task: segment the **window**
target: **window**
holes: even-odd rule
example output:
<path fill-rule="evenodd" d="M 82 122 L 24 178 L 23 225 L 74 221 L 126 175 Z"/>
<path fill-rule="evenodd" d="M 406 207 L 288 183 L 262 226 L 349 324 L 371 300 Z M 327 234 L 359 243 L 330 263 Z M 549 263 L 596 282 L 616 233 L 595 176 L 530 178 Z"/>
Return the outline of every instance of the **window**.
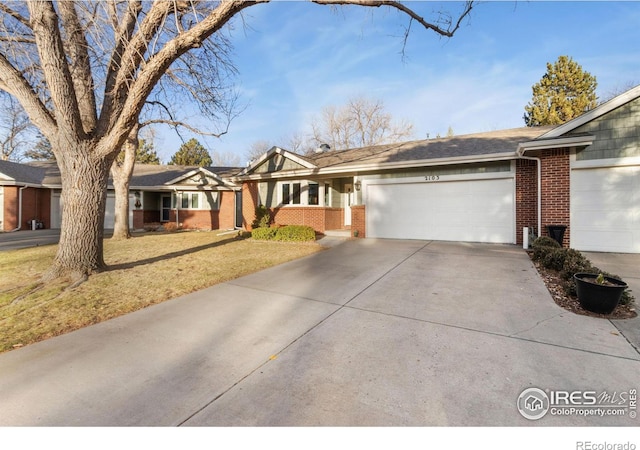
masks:
<path fill-rule="evenodd" d="M 301 204 L 301 183 L 286 183 L 282 184 L 282 204 Z"/>
<path fill-rule="evenodd" d="M 309 183 L 308 188 L 308 204 L 311 205 L 319 205 L 319 187 L 318 183 Z"/>
<path fill-rule="evenodd" d="M 200 192 L 183 192 L 178 194 L 176 199 L 176 194 L 172 194 L 172 208 L 176 208 L 179 198 L 180 209 L 199 209 L 200 205 Z"/>
<path fill-rule="evenodd" d="M 327 185 L 312 181 L 303 180 L 292 182 L 277 182 L 277 186 L 272 187 L 278 194 L 277 202 L 281 205 L 291 205 L 320 206 L 322 202 L 326 202 L 327 196 L 324 191 L 328 189 Z"/>
<path fill-rule="evenodd" d="M 292 204 L 300 204 L 301 202 L 301 183 L 293 183 L 293 187 Z"/>

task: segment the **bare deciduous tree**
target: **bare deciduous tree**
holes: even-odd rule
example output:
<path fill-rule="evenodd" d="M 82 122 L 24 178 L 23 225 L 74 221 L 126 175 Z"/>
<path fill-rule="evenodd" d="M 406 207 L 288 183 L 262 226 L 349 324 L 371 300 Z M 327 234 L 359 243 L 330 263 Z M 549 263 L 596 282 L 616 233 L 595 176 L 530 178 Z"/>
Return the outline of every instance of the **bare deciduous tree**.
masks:
<path fill-rule="evenodd" d="M 413 130 L 413 125 L 404 121 L 394 122 L 393 118 L 390 113 L 386 112 L 382 101 L 363 97 L 357 97 L 349 100 L 345 105 L 340 107 L 332 106 L 325 107 L 319 119 L 312 123 L 312 142 L 317 146 L 325 143 L 330 145 L 333 150 L 362 147 L 405 140 L 411 137 Z"/>
<path fill-rule="evenodd" d="M 30 132 L 35 130 L 20 104 L 12 96 L 3 96 L 0 111 L 0 159 L 7 160 L 20 161 L 32 145 L 34 135 Z"/>
<path fill-rule="evenodd" d="M 0 88 L 18 100 L 33 123 L 51 143 L 62 176 L 62 228 L 58 250 L 52 266 L 45 279 L 68 275 L 77 282 L 105 267 L 103 253 L 104 215 L 108 174 L 112 164 L 132 130 L 139 122 L 141 111 L 160 82 L 172 78 L 178 85 L 184 76 L 199 77 L 184 60 L 190 54 L 195 56 L 208 39 L 216 39 L 223 35 L 223 29 L 244 10 L 267 0 L 229 0 L 217 2 L 178 0 L 142 0 L 66 1 L 33 0 L 0 3 Z M 457 19 L 443 25 L 436 19 L 432 24 L 402 3 L 385 0 L 314 0 L 317 4 L 336 5 L 351 4 L 369 7 L 388 6 L 405 14 L 410 21 L 444 36 L 452 36 L 473 6 L 469 1 Z M 216 59 L 215 64 L 225 60 L 224 56 Z"/>

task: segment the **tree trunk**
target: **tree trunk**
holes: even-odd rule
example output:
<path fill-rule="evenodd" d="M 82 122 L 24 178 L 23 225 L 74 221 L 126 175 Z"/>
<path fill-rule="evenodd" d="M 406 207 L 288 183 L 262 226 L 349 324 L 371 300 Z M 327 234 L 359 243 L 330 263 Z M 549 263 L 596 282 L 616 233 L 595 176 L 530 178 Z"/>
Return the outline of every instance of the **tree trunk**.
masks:
<path fill-rule="evenodd" d="M 129 187 L 131 178 L 135 164 L 136 154 L 138 147 L 138 127 L 136 126 L 130 133 L 123 147 L 124 156 L 123 160 L 116 159 L 112 164 L 111 171 L 115 192 L 115 219 L 114 228 L 112 240 L 127 239 L 131 237 L 129 226 Z"/>
<path fill-rule="evenodd" d="M 66 141 L 65 158 L 57 158 L 62 178 L 62 222 L 60 239 L 57 253 L 49 272 L 43 276 L 45 280 L 68 276 L 74 281 L 84 280 L 89 275 L 106 268 L 103 256 L 104 221 L 108 175 L 112 159 L 95 157 L 92 151 L 96 144 L 95 142 L 83 142 L 79 144 L 73 144 Z"/>

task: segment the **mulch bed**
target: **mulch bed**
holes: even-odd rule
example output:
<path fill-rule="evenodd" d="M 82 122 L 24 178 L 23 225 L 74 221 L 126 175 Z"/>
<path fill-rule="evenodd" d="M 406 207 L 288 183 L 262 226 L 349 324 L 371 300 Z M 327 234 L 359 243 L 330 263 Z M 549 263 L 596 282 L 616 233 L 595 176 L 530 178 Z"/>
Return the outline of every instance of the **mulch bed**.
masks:
<path fill-rule="evenodd" d="M 532 261 L 554 300 L 559 306 L 576 314 L 608 319 L 627 319 L 637 317 L 637 313 L 635 309 L 635 301 L 625 305 L 618 305 L 612 313 L 607 315 L 595 313 L 584 309 L 580 304 L 576 296 L 570 296 L 566 293 L 563 285 L 564 281 L 557 272 L 543 267 L 536 261 Z"/>

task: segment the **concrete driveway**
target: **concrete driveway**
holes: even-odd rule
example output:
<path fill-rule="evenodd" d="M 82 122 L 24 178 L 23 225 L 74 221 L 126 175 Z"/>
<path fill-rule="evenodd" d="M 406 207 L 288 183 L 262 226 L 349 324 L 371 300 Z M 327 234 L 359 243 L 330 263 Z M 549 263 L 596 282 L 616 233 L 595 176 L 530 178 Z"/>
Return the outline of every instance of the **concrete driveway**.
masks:
<path fill-rule="evenodd" d="M 624 416 L 546 415 L 539 420 L 527 420 L 517 411 L 517 399 L 525 388 L 559 391 L 627 392 L 640 386 L 640 355 L 610 321 L 575 315 L 556 306 L 525 253 L 515 246 L 363 239 L 352 240 L 309 257 L 288 263 L 0 356 L 0 425 L 311 426 L 429 426 L 438 425 L 639 426 L 638 419 L 630 419 L 628 407 Z"/>
<path fill-rule="evenodd" d="M 10 250 L 47 245 L 57 244 L 60 237 L 60 229 L 43 229 L 41 230 L 24 230 L 13 232 L 8 232 L 0 233 L 0 251 L 6 250 Z"/>

